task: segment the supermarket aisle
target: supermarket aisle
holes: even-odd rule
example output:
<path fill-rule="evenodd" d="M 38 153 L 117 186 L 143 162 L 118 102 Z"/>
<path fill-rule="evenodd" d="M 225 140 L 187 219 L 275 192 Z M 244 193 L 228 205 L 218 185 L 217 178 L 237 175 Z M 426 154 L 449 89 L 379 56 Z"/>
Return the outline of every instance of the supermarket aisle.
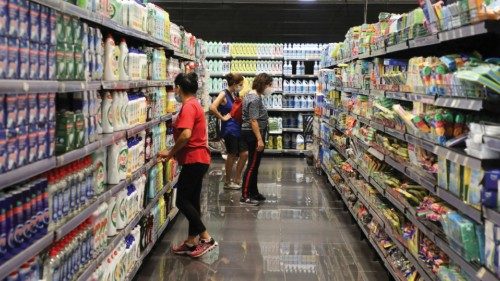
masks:
<path fill-rule="evenodd" d="M 331 281 L 368 280 L 389 280 L 383 267 L 377 262 L 370 261 L 375 255 L 365 241 L 360 241 L 360 233 L 350 222 L 349 214 L 342 209 L 342 204 L 325 183 L 322 177 L 315 176 L 313 168 L 307 166 L 305 160 L 294 158 L 265 158 L 260 169 L 260 190 L 269 200 L 259 208 L 240 207 L 239 202 L 240 191 L 225 191 L 220 183 L 223 163 L 219 160 L 212 164 L 202 199 L 202 208 L 205 215 L 204 219 L 210 232 L 220 243 L 220 247 L 198 260 L 185 257 L 174 256 L 170 251 L 172 243 L 178 243 L 184 238 L 187 231 L 187 221 L 180 214 L 174 226 L 163 238 L 146 261 L 137 276 L 137 281 L 170 280 L 325 280 Z"/>

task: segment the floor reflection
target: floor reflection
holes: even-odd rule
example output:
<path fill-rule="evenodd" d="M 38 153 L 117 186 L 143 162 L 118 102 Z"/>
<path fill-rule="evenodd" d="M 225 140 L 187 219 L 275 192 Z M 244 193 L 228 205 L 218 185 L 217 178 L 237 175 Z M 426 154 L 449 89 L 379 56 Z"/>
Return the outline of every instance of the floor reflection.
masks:
<path fill-rule="evenodd" d="M 323 280 L 327 281 L 374 280 L 381 281 L 389 279 L 383 267 L 377 262 L 372 261 L 369 248 L 365 241 L 359 241 L 360 233 L 349 221 L 349 216 L 342 208 L 342 204 L 328 188 L 321 177 L 317 177 L 314 170 L 306 165 L 305 160 L 297 158 L 264 158 L 259 175 L 259 190 L 269 199 L 260 207 L 248 207 L 239 205 L 240 191 L 225 191 L 221 182 L 224 171 L 222 160 L 213 163 L 205 181 L 205 187 L 202 197 L 202 208 L 203 218 L 210 232 L 219 242 L 220 246 L 205 256 L 196 260 L 185 257 L 174 256 L 170 250 L 172 244 L 182 242 L 187 232 L 187 222 L 183 216 L 179 215 L 175 224 L 154 249 L 136 277 L 137 281 L 168 280 L 208 280 L 212 281 L 247 280 Z"/>

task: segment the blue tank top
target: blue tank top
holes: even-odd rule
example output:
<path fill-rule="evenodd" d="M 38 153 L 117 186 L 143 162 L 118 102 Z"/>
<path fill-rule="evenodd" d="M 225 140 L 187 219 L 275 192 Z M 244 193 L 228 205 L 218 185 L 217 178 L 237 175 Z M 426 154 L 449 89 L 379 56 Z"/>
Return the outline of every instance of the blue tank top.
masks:
<path fill-rule="evenodd" d="M 241 125 L 235 120 L 231 118 L 230 120 L 224 122 L 223 120 L 221 123 L 221 133 L 222 137 L 224 137 L 228 135 L 231 135 L 236 137 L 240 137 L 241 129 Z M 224 105 L 219 105 L 218 109 L 221 114 L 224 115 L 228 114 L 231 110 L 233 105 L 234 100 L 232 95 L 230 94 L 228 90 L 224 90 L 224 91 L 226 95 L 226 104 Z"/>

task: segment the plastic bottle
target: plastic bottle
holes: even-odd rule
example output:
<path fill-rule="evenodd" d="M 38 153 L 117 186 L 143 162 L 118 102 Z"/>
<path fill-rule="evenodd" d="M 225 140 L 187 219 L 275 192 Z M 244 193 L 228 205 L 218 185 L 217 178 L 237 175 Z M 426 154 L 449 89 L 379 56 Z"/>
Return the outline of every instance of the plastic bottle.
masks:
<path fill-rule="evenodd" d="M 289 91 L 290 94 L 295 94 L 296 92 L 296 85 L 294 80 L 290 80 L 289 87 L 290 90 Z"/>
<path fill-rule="evenodd" d="M 297 128 L 303 128 L 303 118 L 302 113 L 300 113 L 299 112 L 298 117 L 297 121 L 298 119 L 298 124 Z"/>
<path fill-rule="evenodd" d="M 120 141 L 108 147 L 108 155 L 107 164 L 108 184 L 118 184 L 121 180 L 125 180 L 126 176 L 127 166 L 128 152 L 128 148 L 125 140 L 120 140 Z"/>
<path fill-rule="evenodd" d="M 119 53 L 120 51 L 115 44 L 113 37 L 110 34 L 105 41 L 105 51 L 104 58 L 105 56 L 104 67 L 104 80 L 109 81 L 115 81 L 119 79 L 118 70 L 118 63 L 120 55 Z"/>
<path fill-rule="evenodd" d="M 122 39 L 119 46 L 120 52 L 119 60 L 118 62 L 118 66 L 119 80 L 126 81 L 130 79 L 129 75 L 128 74 L 128 64 L 129 64 L 128 60 L 129 52 L 126 41 L 125 39 Z M 115 1 L 119 2 L 116 0 L 115 0 Z"/>

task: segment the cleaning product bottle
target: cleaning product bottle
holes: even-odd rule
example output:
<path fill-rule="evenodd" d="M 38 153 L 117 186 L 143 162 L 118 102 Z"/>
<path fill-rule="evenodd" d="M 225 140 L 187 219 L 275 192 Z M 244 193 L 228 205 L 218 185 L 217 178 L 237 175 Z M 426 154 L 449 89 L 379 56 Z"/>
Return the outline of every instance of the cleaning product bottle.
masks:
<path fill-rule="evenodd" d="M 296 141 L 296 147 L 295 149 L 299 150 L 303 150 L 305 149 L 304 144 L 305 146 L 304 142 L 304 138 L 301 134 L 297 134 Z"/>
<path fill-rule="evenodd" d="M 291 94 L 295 94 L 296 92 L 296 85 L 294 80 L 290 80 L 289 87 L 289 93 Z"/>
<path fill-rule="evenodd" d="M 104 67 L 104 80 L 109 81 L 114 81 L 118 80 L 118 61 L 120 56 L 119 53 L 120 51 L 115 44 L 113 37 L 110 34 L 105 41 L 105 51 L 104 58 L 105 56 Z"/>
<path fill-rule="evenodd" d="M 297 120 L 298 120 L 297 124 L 297 128 L 303 128 L 303 118 L 302 113 L 299 113 L 298 116 Z"/>
<path fill-rule="evenodd" d="M 120 52 L 119 60 L 118 64 L 119 74 L 119 80 L 126 81 L 130 79 L 129 75 L 128 74 L 128 67 L 129 61 L 128 63 L 129 52 L 126 41 L 125 39 L 122 39 L 119 46 Z M 117 2 L 119 1 L 117 0 L 113 0 Z"/>
<path fill-rule="evenodd" d="M 117 199 L 116 196 L 112 196 L 109 200 L 107 204 L 108 205 L 107 214 L 107 222 L 108 220 L 107 229 L 107 236 L 115 236 L 117 233 L 116 224 L 117 220 L 117 216 L 116 207 L 117 209 L 116 203 Z"/>

